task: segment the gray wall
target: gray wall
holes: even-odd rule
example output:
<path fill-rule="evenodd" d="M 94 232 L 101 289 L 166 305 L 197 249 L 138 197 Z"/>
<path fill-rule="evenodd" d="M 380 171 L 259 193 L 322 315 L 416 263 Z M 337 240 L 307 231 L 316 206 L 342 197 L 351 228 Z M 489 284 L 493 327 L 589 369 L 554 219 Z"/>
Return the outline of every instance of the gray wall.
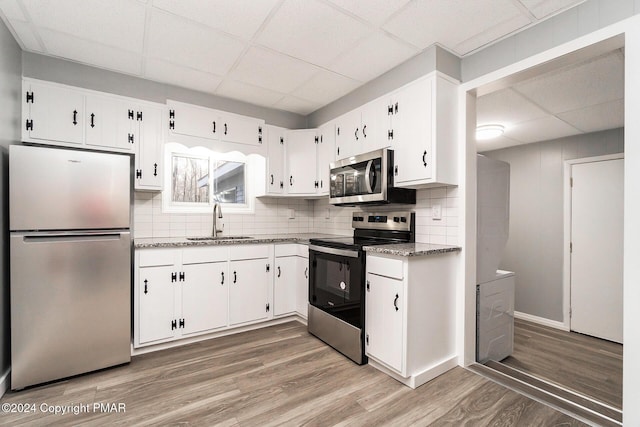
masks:
<path fill-rule="evenodd" d="M 23 76 L 99 91 L 160 103 L 165 103 L 168 98 L 174 100 L 264 119 L 267 123 L 292 129 L 305 128 L 307 121 L 305 117 L 294 113 L 259 106 L 243 102 L 144 79 L 116 72 L 101 69 L 77 63 L 33 53 L 23 52 L 22 57 Z"/>
<path fill-rule="evenodd" d="M 564 43 L 585 35 L 636 14 L 640 13 L 640 0 L 588 0 L 578 6 L 570 9 L 528 29 L 518 33 L 462 59 L 461 68 L 462 81 L 468 81 Z"/>
<path fill-rule="evenodd" d="M 509 238 L 500 268 L 516 272 L 516 311 L 556 321 L 563 322 L 563 223 L 564 219 L 563 204 L 563 167 L 566 160 L 624 152 L 624 128 L 611 130 L 507 148 L 482 153 L 488 157 L 508 162 L 511 166 L 510 213 Z"/>
<path fill-rule="evenodd" d="M 307 116 L 308 122 L 308 127 L 316 127 L 330 120 L 354 109 L 435 70 L 440 71 L 456 79 L 460 79 L 460 58 L 440 47 L 434 45 L 382 75 L 333 102 L 319 109 Z"/>
<path fill-rule="evenodd" d="M 0 211 L 0 351 L 0 376 L 6 372 L 10 364 L 10 325 L 8 255 L 8 156 L 8 148 L 10 144 L 18 142 L 20 138 L 21 106 L 20 102 L 21 84 L 21 50 L 3 22 L 0 20 L 0 107 L 0 159 L 0 200 L 2 201 Z"/>

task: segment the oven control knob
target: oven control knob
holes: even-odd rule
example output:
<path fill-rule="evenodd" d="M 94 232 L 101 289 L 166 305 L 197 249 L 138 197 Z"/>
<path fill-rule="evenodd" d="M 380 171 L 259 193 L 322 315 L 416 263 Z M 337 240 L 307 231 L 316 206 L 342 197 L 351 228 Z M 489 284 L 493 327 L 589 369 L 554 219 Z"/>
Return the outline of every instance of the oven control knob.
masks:
<path fill-rule="evenodd" d="M 406 217 L 402 217 L 400 218 L 401 222 L 406 223 L 407 221 Z"/>
<path fill-rule="evenodd" d="M 399 217 L 395 217 L 394 216 L 393 221 L 397 223 L 398 222 L 400 222 L 400 218 Z"/>
<path fill-rule="evenodd" d="M 341 281 L 339 287 L 340 285 L 341 290 L 343 290 L 343 292 L 346 288 L 346 285 L 344 281 Z"/>

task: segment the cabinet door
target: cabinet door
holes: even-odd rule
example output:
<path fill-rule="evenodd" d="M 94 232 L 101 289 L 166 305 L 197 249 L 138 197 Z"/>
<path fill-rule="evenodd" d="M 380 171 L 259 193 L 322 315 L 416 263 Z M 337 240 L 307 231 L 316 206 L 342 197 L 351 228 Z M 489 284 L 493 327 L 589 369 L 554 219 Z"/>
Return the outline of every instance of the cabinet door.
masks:
<path fill-rule="evenodd" d="M 180 282 L 182 291 L 182 317 L 184 324 L 183 335 L 201 333 L 226 326 L 228 319 L 228 285 L 227 262 L 216 262 L 188 265 L 184 265 L 183 270 L 185 277 L 184 282 Z"/>
<path fill-rule="evenodd" d="M 175 283 L 171 283 L 171 274 L 176 271 L 175 266 L 162 266 L 160 267 L 149 267 L 139 268 L 138 296 L 139 312 L 139 318 L 137 319 L 139 340 L 140 344 L 156 341 L 169 339 L 173 337 L 177 329 L 172 328 L 172 322 L 177 319 L 174 314 L 175 304 Z"/>
<path fill-rule="evenodd" d="M 316 173 L 316 144 L 315 140 L 316 134 L 316 130 L 295 130 L 287 132 L 287 153 L 288 175 L 285 182 L 289 194 L 316 194 L 316 189 L 315 184 L 317 180 Z"/>
<path fill-rule="evenodd" d="M 343 159 L 360 153 L 363 151 L 359 151 L 362 147 L 360 123 L 361 124 L 361 109 L 356 109 L 336 119 L 335 126 L 335 141 L 336 159 Z"/>
<path fill-rule="evenodd" d="M 267 160 L 268 164 L 266 182 L 266 190 L 267 194 L 282 194 L 284 191 L 284 176 L 285 172 L 284 168 L 285 160 L 285 129 L 273 126 L 267 126 L 268 159 Z"/>
<path fill-rule="evenodd" d="M 135 189 L 162 191 L 163 180 L 162 175 L 163 137 L 162 126 L 163 108 L 145 107 L 139 107 L 136 111 L 136 119 L 138 127 L 138 138 L 136 142 L 136 154 Z M 139 111 L 141 114 L 141 120 L 137 120 L 137 115 Z"/>
<path fill-rule="evenodd" d="M 86 97 L 85 128 L 85 137 L 86 145 L 97 147 L 102 147 L 121 150 L 133 150 L 137 139 L 137 124 L 135 118 L 135 106 L 118 99 L 89 95 Z"/>
<path fill-rule="evenodd" d="M 226 142 L 237 143 L 252 145 L 262 145 L 264 141 L 264 122 L 254 118 L 233 114 L 220 114 L 219 119 L 220 124 L 219 135 L 219 139 Z"/>
<path fill-rule="evenodd" d="M 23 128 L 25 139 L 31 139 L 78 144 L 83 144 L 84 121 L 84 94 L 80 91 L 32 82 L 25 82 L 25 106 Z"/>
<path fill-rule="evenodd" d="M 366 354 L 402 373 L 404 354 L 403 323 L 404 312 L 403 301 L 403 281 L 388 278 L 367 273 L 366 294 L 365 300 L 366 308 L 365 312 L 366 338 Z"/>
<path fill-rule="evenodd" d="M 296 309 L 296 296 L 297 282 L 299 279 L 297 272 L 297 257 L 293 256 L 281 257 L 276 258 L 274 274 L 274 316 L 293 313 Z"/>
<path fill-rule="evenodd" d="M 185 135 L 211 139 L 219 139 L 221 126 L 219 117 L 219 113 L 215 110 L 171 101 L 173 102 L 168 102 L 169 112 L 169 132 L 173 134 Z"/>
<path fill-rule="evenodd" d="M 391 146 L 391 144 L 388 133 L 390 129 L 391 120 L 389 110 L 391 103 L 389 97 L 384 97 L 373 101 L 362 107 L 362 122 L 361 120 L 363 145 L 362 146 L 363 152 L 367 152 Z"/>
<path fill-rule="evenodd" d="M 245 260 L 231 261 L 229 264 L 229 321 L 231 325 L 260 320 L 267 318 L 269 314 L 270 308 L 268 298 L 268 290 L 270 274 L 266 267 L 269 262 L 267 259 L 255 259 L 251 260 Z"/>
<path fill-rule="evenodd" d="M 296 297 L 296 309 L 297 313 L 306 319 L 308 316 L 309 284 L 309 263 L 308 258 L 302 257 L 296 257 L 297 266 Z"/>
<path fill-rule="evenodd" d="M 319 128 L 319 141 L 317 147 L 317 180 L 318 182 L 317 195 L 328 195 L 330 186 L 330 163 L 334 161 L 335 133 L 335 127 L 334 123 L 329 123 Z"/>
<path fill-rule="evenodd" d="M 394 170 L 395 182 L 404 182 L 431 178 L 432 166 L 433 114 L 433 90 L 434 78 L 428 78 L 410 85 L 395 93 L 394 113 L 392 117 L 393 137 L 393 144 L 396 170 Z"/>

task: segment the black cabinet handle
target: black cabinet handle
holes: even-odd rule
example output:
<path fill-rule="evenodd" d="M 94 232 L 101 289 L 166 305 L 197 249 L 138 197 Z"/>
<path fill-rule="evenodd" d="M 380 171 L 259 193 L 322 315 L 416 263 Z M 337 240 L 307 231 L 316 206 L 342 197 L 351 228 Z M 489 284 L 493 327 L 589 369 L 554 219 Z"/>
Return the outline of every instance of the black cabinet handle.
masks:
<path fill-rule="evenodd" d="M 233 283 L 237 283 L 237 274 L 235 270 L 234 272 L 234 278 Z"/>
<path fill-rule="evenodd" d="M 212 122 L 213 126 L 213 133 L 216 133 L 216 122 L 214 121 Z"/>
<path fill-rule="evenodd" d="M 148 287 L 147 289 L 148 281 L 146 278 L 144 281 L 144 294 L 147 294 L 148 292 Z"/>
<path fill-rule="evenodd" d="M 272 173 L 270 176 L 271 178 L 270 185 L 273 185 L 274 183 L 274 176 Z"/>
<path fill-rule="evenodd" d="M 426 159 L 427 151 L 425 150 L 423 154 L 422 159 L 424 167 L 428 166 L 427 165 Z"/>
<path fill-rule="evenodd" d="M 304 275 L 306 276 L 304 277 L 308 279 L 308 267 L 306 267 L 305 270 Z"/>
<path fill-rule="evenodd" d="M 78 114 L 77 110 L 74 110 L 73 113 L 73 122 L 72 122 L 74 126 L 77 125 L 77 114 Z"/>
<path fill-rule="evenodd" d="M 293 176 L 290 176 L 290 186 L 294 185 L 293 184 Z"/>
<path fill-rule="evenodd" d="M 158 164 L 156 163 L 154 163 L 154 176 L 158 176 L 157 175 Z"/>
<path fill-rule="evenodd" d="M 359 128 L 356 128 L 355 131 L 355 140 L 358 141 L 359 137 L 358 139 L 358 134 Z"/>
<path fill-rule="evenodd" d="M 393 302 L 396 311 L 400 310 L 399 309 L 397 305 L 397 302 L 399 298 L 399 296 L 397 293 L 394 300 L 394 304 Z"/>
<path fill-rule="evenodd" d="M 362 133 L 364 138 L 368 137 L 367 136 L 366 133 L 366 129 L 367 125 L 364 125 L 362 129 Z"/>
<path fill-rule="evenodd" d="M 397 176 L 398 174 L 398 168 L 397 164 L 394 168 L 394 176 Z"/>
<path fill-rule="evenodd" d="M 277 275 L 278 279 L 281 275 L 281 270 L 280 266 L 277 267 L 278 271 Z"/>
<path fill-rule="evenodd" d="M 221 272 L 221 283 L 223 286 L 224 282 L 224 272 Z"/>
<path fill-rule="evenodd" d="M 283 189 L 283 181 L 280 181 L 280 189 Z"/>
<path fill-rule="evenodd" d="M 90 127 L 93 128 L 95 127 L 94 121 L 95 115 L 93 112 L 90 116 L 91 117 L 90 122 Z"/>
<path fill-rule="evenodd" d="M 227 135 L 227 129 L 228 131 L 227 125 L 225 122 L 224 127 L 224 135 Z"/>

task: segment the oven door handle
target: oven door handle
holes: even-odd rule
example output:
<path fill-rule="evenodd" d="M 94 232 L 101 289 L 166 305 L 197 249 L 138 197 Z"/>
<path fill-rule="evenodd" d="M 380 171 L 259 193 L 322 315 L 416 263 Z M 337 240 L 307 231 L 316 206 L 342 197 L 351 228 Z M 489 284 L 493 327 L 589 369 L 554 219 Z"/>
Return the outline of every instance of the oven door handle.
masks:
<path fill-rule="evenodd" d="M 372 194 L 373 192 L 372 186 L 370 178 L 371 168 L 373 164 L 373 160 L 369 160 L 366 167 L 365 174 L 365 182 L 367 193 L 368 194 Z M 374 168 L 374 172 L 375 174 L 375 170 Z"/>
<path fill-rule="evenodd" d="M 359 258 L 359 252 L 353 250 L 341 249 L 326 247 L 314 245 L 309 245 L 309 249 L 321 253 L 331 254 L 334 255 L 343 256 L 351 258 Z"/>

